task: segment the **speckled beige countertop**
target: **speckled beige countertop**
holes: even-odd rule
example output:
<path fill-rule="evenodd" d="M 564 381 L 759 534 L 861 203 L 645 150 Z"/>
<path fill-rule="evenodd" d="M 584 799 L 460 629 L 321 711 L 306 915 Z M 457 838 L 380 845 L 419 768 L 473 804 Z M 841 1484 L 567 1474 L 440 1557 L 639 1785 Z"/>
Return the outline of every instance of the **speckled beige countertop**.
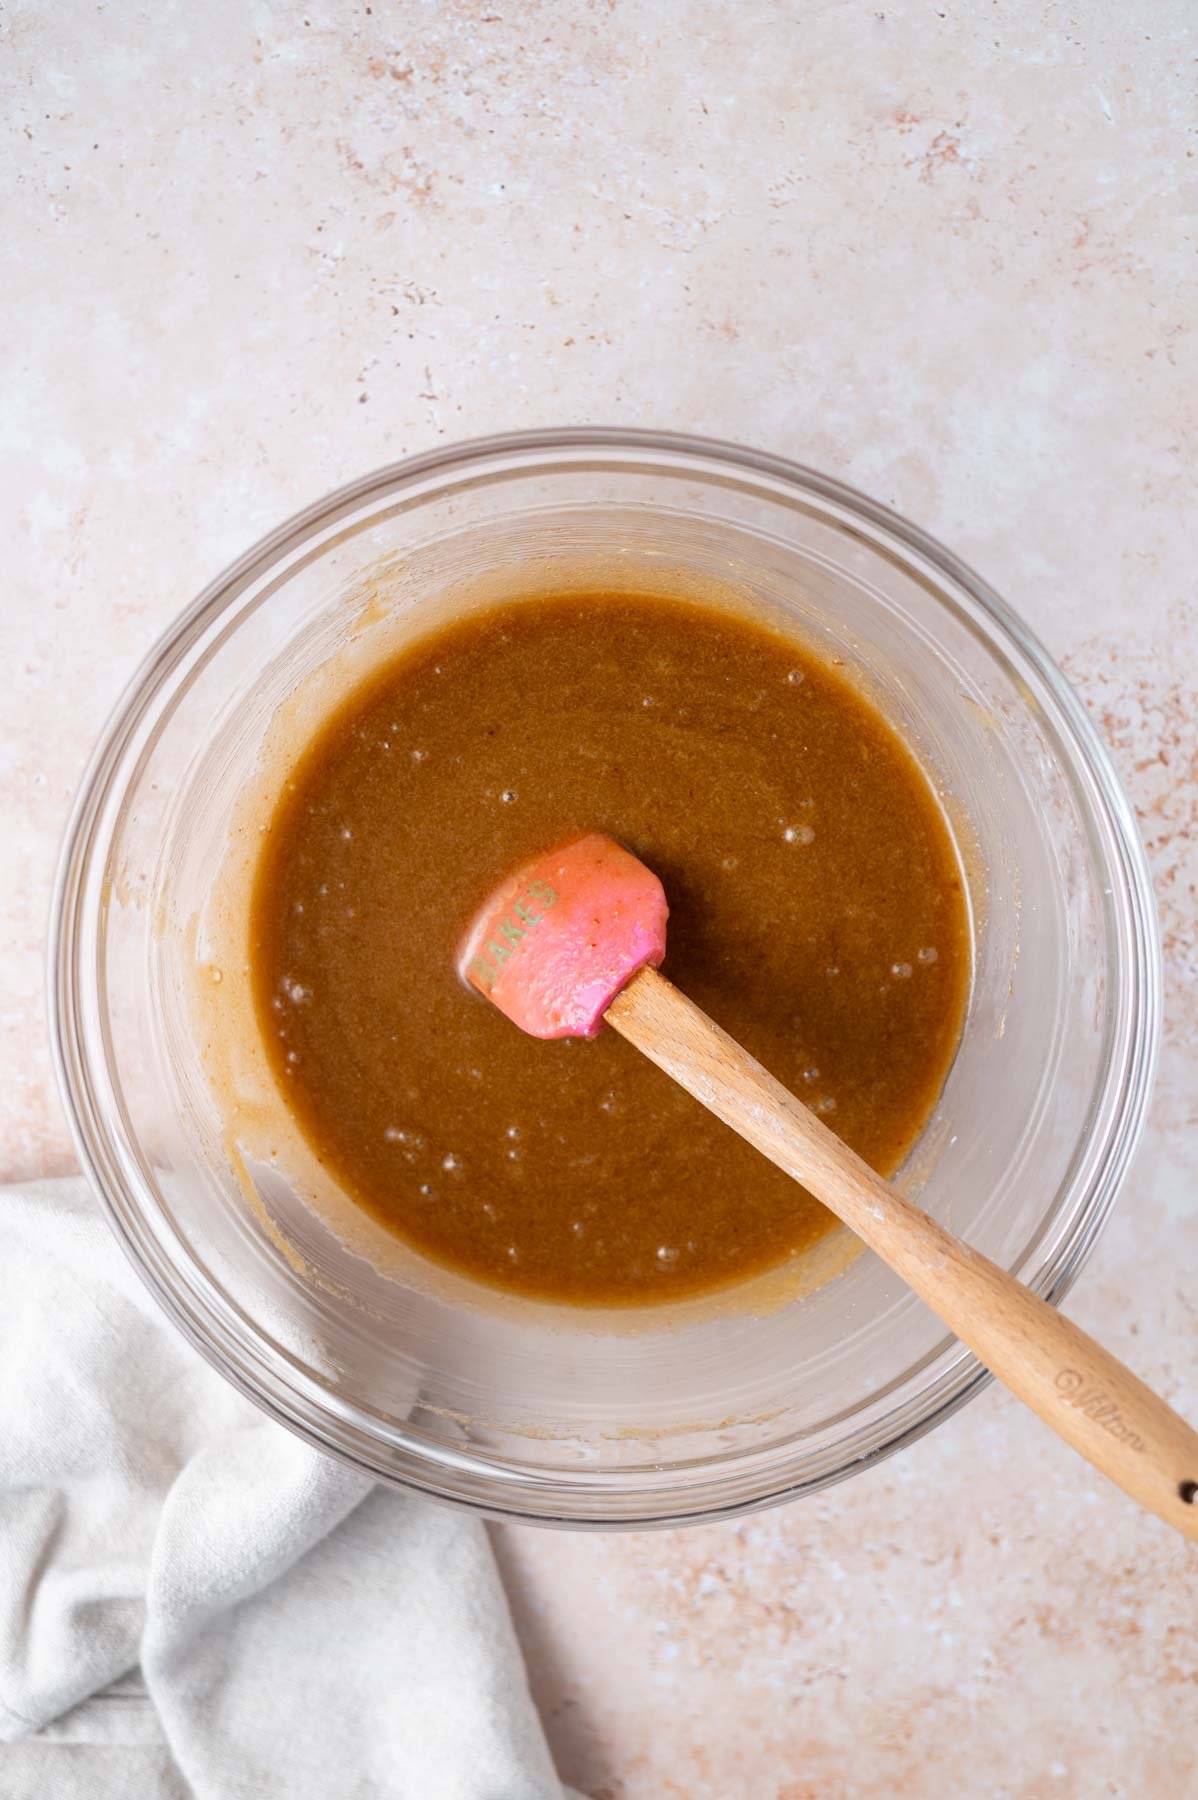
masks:
<path fill-rule="evenodd" d="M 0 11 L 5 259 L 0 439 L 7 523 L 4 567 L 0 1174 L 51 1172 L 71 1165 L 45 1049 L 41 994 L 44 926 L 56 841 L 86 751 L 131 667 L 179 607 L 257 535 L 332 486 L 406 452 L 499 428 L 587 421 L 682 427 L 774 448 L 848 478 L 928 527 L 987 574 L 1062 658 L 1111 741 L 1143 822 L 1160 898 L 1167 957 L 1167 1038 L 1150 1131 L 1118 1212 L 1069 1309 L 1193 1417 L 1198 1411 L 1198 949 L 1198 615 L 1195 582 L 1198 36 L 1193 0 L 769 3 L 765 0 L 441 0 L 104 4 L 13 0 Z M 1192 1553 L 1099 1480 L 993 1388 L 932 1438 L 846 1487 L 740 1525 L 662 1535 L 569 1538 L 508 1529 L 496 1537 L 562 1774 L 605 1800 L 1121 1795 L 1166 1800 L 1198 1793 L 1198 1566 Z"/>

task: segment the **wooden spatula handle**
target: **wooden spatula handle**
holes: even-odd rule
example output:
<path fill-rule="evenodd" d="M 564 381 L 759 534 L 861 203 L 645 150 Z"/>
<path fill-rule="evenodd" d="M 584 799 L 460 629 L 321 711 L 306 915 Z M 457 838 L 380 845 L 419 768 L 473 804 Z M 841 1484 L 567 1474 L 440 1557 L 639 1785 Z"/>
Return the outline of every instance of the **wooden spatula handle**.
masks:
<path fill-rule="evenodd" d="M 606 1021 L 703 1104 L 822 1201 L 895 1270 L 989 1369 L 1066 1441 L 1141 1504 L 1190 1538 L 1198 1541 L 1198 1433 L 1126 1368 L 1069 1320 L 903 1198 L 705 1014 L 657 971 L 645 969 L 610 1003 Z"/>

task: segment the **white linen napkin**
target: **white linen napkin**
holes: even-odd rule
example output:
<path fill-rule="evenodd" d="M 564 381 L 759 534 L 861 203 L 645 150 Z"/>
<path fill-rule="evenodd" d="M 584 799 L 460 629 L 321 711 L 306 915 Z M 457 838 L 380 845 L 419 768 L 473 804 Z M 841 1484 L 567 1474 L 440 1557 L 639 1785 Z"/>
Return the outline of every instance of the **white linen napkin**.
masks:
<path fill-rule="evenodd" d="M 0 1190 L 0 1795 L 14 1800 L 418 1800 L 562 1800 L 482 1524 L 449 1510 L 383 1487 L 321 1456 L 245 1402 L 167 1323 L 117 1246 L 82 1180 Z"/>

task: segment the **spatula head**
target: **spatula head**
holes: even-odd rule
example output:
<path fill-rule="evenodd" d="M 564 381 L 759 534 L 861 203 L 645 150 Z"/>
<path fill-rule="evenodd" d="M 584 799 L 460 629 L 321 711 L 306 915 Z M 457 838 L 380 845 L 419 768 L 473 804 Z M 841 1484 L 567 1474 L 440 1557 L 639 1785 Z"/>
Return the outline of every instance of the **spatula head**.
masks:
<path fill-rule="evenodd" d="M 540 1038 L 593 1037 L 599 1032 L 607 1005 L 644 965 L 658 967 L 665 954 L 668 908 L 661 882 L 645 865 L 609 837 L 592 833 L 532 861 L 502 883 L 482 906 L 468 932 L 458 959 L 459 973 L 527 1033 Z"/>

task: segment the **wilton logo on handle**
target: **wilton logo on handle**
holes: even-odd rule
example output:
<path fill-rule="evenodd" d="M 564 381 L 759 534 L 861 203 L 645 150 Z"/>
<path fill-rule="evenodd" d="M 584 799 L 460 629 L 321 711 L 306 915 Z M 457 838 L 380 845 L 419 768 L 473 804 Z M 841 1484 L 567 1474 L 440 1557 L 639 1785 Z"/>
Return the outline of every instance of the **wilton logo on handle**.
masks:
<path fill-rule="evenodd" d="M 550 883 L 535 878 L 527 887 L 524 900 L 515 902 L 496 927 L 496 935 L 487 941 L 480 952 L 469 963 L 469 973 L 488 990 L 524 938 L 542 922 L 545 912 L 555 904 L 558 896 Z"/>
<path fill-rule="evenodd" d="M 1100 1389 L 1087 1386 L 1084 1376 L 1077 1370 L 1067 1368 L 1059 1370 L 1055 1378 L 1055 1386 L 1070 1407 L 1083 1413 L 1111 1435 L 1134 1450 L 1142 1452 L 1145 1446 L 1143 1441 L 1121 1416 L 1115 1403 Z"/>

